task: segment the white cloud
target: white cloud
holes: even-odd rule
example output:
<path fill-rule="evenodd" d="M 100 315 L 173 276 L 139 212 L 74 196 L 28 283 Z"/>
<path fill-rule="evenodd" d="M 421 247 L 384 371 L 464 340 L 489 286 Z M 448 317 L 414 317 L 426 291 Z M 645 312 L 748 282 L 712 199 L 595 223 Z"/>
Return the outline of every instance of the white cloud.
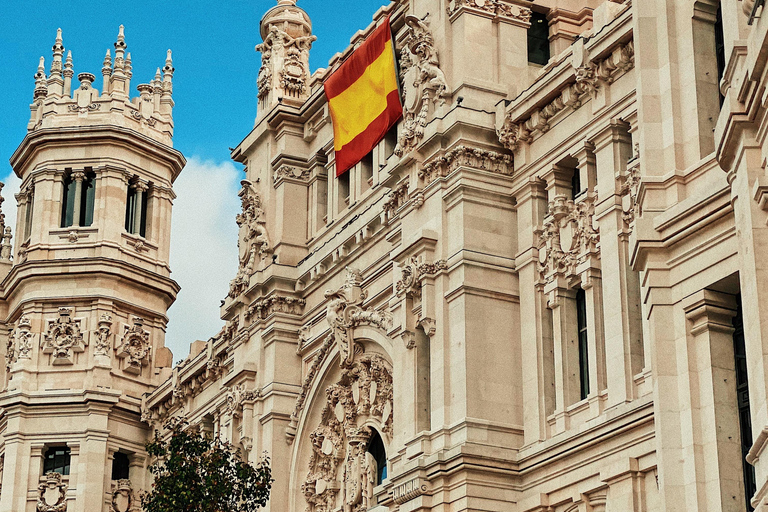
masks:
<path fill-rule="evenodd" d="M 2 205 L 2 210 L 5 215 L 6 226 L 11 226 L 13 236 L 17 235 L 16 234 L 17 206 L 15 195 L 19 192 L 21 181 L 13 172 L 11 172 L 1 180 L 5 185 L 2 190 L 2 196 L 5 200 Z M 16 242 L 12 239 L 12 243 Z"/>
<path fill-rule="evenodd" d="M 169 324 L 165 344 L 174 352 L 174 362 L 188 356 L 189 344 L 197 339 L 206 340 L 217 333 L 223 324 L 219 317 L 220 300 L 227 295 L 229 281 L 235 276 L 237 269 L 237 227 L 234 216 L 239 212 L 239 201 L 237 195 L 240 180 L 245 176 L 230 162 L 218 163 L 192 157 L 173 186 L 178 199 L 174 201 L 172 220 L 170 264 L 173 278 L 180 284 L 182 289 L 175 303 L 169 311 Z"/>

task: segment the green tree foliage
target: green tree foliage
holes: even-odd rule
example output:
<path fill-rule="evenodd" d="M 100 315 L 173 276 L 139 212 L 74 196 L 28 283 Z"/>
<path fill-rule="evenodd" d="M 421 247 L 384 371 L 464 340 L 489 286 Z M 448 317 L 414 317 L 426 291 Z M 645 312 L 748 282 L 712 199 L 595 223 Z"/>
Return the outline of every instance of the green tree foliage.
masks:
<path fill-rule="evenodd" d="M 171 420 L 165 425 L 166 435 L 162 436 L 156 431 L 154 441 L 147 445 L 147 453 L 156 460 L 148 467 L 155 480 L 151 491 L 142 496 L 142 505 L 144 512 L 250 512 L 266 505 L 272 484 L 271 471 L 267 456 L 254 466 L 243 460 L 238 449 L 230 444 L 191 429 L 185 420 Z"/>

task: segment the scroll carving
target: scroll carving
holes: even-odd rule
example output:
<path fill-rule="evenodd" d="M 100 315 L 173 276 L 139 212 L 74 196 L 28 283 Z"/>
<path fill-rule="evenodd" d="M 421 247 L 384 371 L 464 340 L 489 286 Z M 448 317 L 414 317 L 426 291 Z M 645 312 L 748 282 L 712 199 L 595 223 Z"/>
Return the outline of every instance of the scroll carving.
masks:
<path fill-rule="evenodd" d="M 376 461 L 366 449 L 373 434 L 373 424 L 387 440 L 392 435 L 392 377 L 389 365 L 381 356 L 371 355 L 359 359 L 343 371 L 339 382 L 326 389 L 326 403 L 322 412 L 320 424 L 309 436 L 312 448 L 307 477 L 301 488 L 308 505 L 308 512 L 329 512 L 341 506 L 345 511 L 362 512 L 375 505 L 373 495 L 377 472 Z"/>
<path fill-rule="evenodd" d="M 433 36 L 425 22 L 412 15 L 407 15 L 405 21 L 409 28 L 408 36 L 400 53 L 401 79 L 403 86 L 404 119 L 401 133 L 394 151 L 396 155 L 401 156 L 415 148 L 422 138 L 426 127 L 430 103 L 443 105 L 449 94 L 449 88 L 445 75 L 439 66 L 439 59 Z"/>
<path fill-rule="evenodd" d="M 341 353 L 341 367 L 348 367 L 353 363 L 355 348 L 351 335 L 350 330 L 359 325 L 371 325 L 386 331 L 391 325 L 391 316 L 386 312 L 366 309 L 361 305 L 367 296 L 367 292 L 362 291 L 362 276 L 361 271 L 347 268 L 347 277 L 343 286 L 335 291 L 331 290 L 325 291 L 325 296 L 329 301 L 326 314 L 326 319 L 331 327 L 332 335 L 337 342 Z"/>

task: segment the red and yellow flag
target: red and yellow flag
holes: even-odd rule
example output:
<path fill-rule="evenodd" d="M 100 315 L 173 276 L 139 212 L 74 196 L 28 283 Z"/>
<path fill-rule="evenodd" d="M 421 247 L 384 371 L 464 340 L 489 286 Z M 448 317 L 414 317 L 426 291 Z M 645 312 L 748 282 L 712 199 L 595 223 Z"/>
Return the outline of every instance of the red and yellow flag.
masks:
<path fill-rule="evenodd" d="M 334 147 L 336 154 L 336 177 L 340 176 L 364 157 L 382 140 L 387 132 L 402 115 L 394 52 L 389 17 L 385 22 L 374 31 L 324 83 L 324 89 L 328 102 L 334 130 Z"/>

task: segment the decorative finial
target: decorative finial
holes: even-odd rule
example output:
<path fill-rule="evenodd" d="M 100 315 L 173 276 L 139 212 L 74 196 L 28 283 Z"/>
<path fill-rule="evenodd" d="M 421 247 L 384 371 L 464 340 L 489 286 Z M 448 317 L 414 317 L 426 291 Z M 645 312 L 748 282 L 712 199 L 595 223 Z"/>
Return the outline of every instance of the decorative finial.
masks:
<path fill-rule="evenodd" d="M 296 0 L 278 0 L 278 6 L 280 6 L 285 5 L 296 6 Z"/>
<path fill-rule="evenodd" d="M 72 54 L 71 50 L 67 52 L 66 62 L 65 60 L 63 75 L 64 77 L 64 87 L 63 94 L 68 97 L 71 93 L 71 82 L 74 75 L 73 66 Z"/>

